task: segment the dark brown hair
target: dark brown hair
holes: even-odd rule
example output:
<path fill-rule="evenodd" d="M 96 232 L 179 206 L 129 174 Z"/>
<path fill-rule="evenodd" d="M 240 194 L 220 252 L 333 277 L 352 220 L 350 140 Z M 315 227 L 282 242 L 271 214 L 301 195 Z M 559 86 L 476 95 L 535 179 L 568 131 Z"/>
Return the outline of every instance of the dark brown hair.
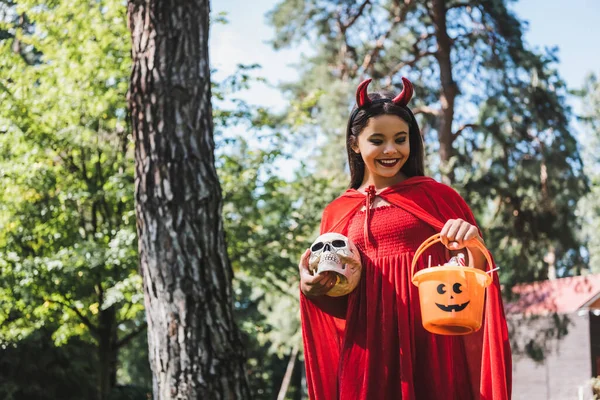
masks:
<path fill-rule="evenodd" d="M 365 165 L 361 155 L 356 153 L 352 150 L 352 145 L 356 143 L 358 136 L 368 124 L 370 118 L 382 115 L 395 115 L 408 123 L 409 127 L 409 138 L 410 154 L 408 159 L 401 170 L 407 177 L 418 176 L 424 176 L 424 149 L 423 142 L 418 125 L 414 116 L 408 107 L 396 104 L 391 101 L 394 95 L 388 92 L 375 92 L 367 94 L 369 98 L 373 103 L 355 113 L 357 107 L 355 106 L 348 121 L 346 133 L 346 143 L 350 173 L 350 188 L 356 189 L 359 188 L 364 178 Z"/>

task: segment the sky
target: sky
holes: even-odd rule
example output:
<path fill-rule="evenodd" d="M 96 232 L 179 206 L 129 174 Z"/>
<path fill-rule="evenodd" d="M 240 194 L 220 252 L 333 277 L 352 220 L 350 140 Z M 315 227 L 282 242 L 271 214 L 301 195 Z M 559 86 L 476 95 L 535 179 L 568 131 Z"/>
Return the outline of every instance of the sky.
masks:
<path fill-rule="evenodd" d="M 241 97 L 245 99 L 252 99 L 255 104 L 283 109 L 281 96 L 275 85 L 282 82 L 293 81 L 298 75 L 291 64 L 298 59 L 298 49 L 286 49 L 279 51 L 274 51 L 268 41 L 274 37 L 274 29 L 266 24 L 265 13 L 274 8 L 278 1 L 272 0 L 220 0 L 211 2 L 211 14 L 226 12 L 229 23 L 225 25 L 219 24 L 212 24 L 209 39 L 210 62 L 213 68 L 218 69 L 215 77 L 217 81 L 233 73 L 237 64 L 251 64 L 256 63 L 261 65 L 260 75 L 267 77 L 270 85 L 262 84 L 257 85 L 248 93 Z"/>
<path fill-rule="evenodd" d="M 519 18 L 530 22 L 524 38 L 531 46 L 539 48 L 558 46 L 559 50 L 559 72 L 570 88 L 579 88 L 583 83 L 585 75 L 593 71 L 600 74 L 600 0 L 521 0 L 509 5 Z M 212 2 L 212 13 L 227 12 L 228 25 L 212 25 L 210 36 L 211 65 L 217 69 L 216 79 L 222 78 L 233 72 L 237 63 L 259 63 L 262 67 L 261 73 L 273 84 L 293 80 L 298 76 L 292 64 L 297 61 L 300 53 L 310 51 L 310 48 L 274 51 L 268 41 L 274 37 L 274 29 L 266 24 L 265 13 L 274 8 L 278 0 L 221 0 Z M 260 85 L 245 96 L 260 105 L 280 107 L 281 98 L 276 88 Z"/>
<path fill-rule="evenodd" d="M 285 101 L 276 87 L 277 84 L 295 80 L 298 76 L 293 65 L 298 60 L 301 53 L 310 53 L 310 46 L 275 51 L 269 43 L 274 35 L 274 29 L 266 23 L 266 13 L 275 7 L 277 0 L 221 0 L 212 2 L 212 15 L 226 11 L 228 24 L 213 24 L 211 28 L 209 47 L 212 67 L 217 69 L 214 78 L 218 81 L 233 73 L 238 63 L 249 64 L 256 63 L 262 66 L 258 74 L 266 78 L 268 83 L 255 85 L 239 97 L 252 103 L 279 111 L 284 109 Z M 528 22 L 524 37 L 529 46 L 539 49 L 558 47 L 559 62 L 557 66 L 560 75 L 571 89 L 581 88 L 586 75 L 592 72 L 600 74 L 600 0 L 521 0 L 510 3 L 510 7 L 520 20 Z M 576 113 L 581 108 L 577 99 L 571 97 L 568 101 Z"/>

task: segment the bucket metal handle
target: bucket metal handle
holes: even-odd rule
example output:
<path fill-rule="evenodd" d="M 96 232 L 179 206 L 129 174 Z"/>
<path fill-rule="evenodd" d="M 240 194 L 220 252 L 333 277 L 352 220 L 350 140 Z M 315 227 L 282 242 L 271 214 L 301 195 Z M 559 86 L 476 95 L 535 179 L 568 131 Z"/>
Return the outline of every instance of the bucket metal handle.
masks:
<path fill-rule="evenodd" d="M 441 238 L 439 233 L 437 233 L 425 240 L 419 247 L 416 251 L 412 261 L 411 270 L 411 280 L 414 276 L 414 269 L 419 258 L 425 250 L 434 244 L 441 242 Z M 490 254 L 488 250 L 480 240 L 478 240 L 473 243 L 475 243 L 474 247 L 476 247 L 483 253 L 486 258 L 488 265 L 489 269 L 487 273 L 494 271 L 493 269 L 493 263 Z M 493 281 L 493 274 L 490 274 L 490 276 Z"/>

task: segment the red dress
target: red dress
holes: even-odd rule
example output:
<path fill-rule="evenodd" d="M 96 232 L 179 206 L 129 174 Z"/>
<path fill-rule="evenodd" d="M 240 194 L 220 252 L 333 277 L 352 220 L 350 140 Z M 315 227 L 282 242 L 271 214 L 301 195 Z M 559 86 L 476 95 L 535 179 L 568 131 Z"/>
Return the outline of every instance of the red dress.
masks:
<path fill-rule="evenodd" d="M 506 326 L 496 279 L 487 295 L 484 328 L 477 333 L 465 336 L 442 336 L 429 333 L 422 326 L 417 288 L 411 283 L 410 266 L 414 252 L 423 241 L 440 230 L 446 219 L 460 217 L 471 222 L 470 210 L 453 190 L 428 178 L 412 178 L 381 193 L 381 197 L 392 205 L 360 211 L 371 200 L 356 191 L 347 191 L 346 196 L 356 200 L 335 201 L 325 210 L 321 233 L 336 231 L 347 235 L 360 249 L 363 269 L 359 286 L 348 296 L 340 298 L 320 297 L 312 300 L 301 295 L 304 347 L 310 400 L 336 400 L 437 399 L 458 400 L 510 398 L 510 351 Z M 433 266 L 447 261 L 445 248 L 439 244 L 430 248 L 417 264 L 417 269 L 424 268 L 430 254 Z M 449 209 L 457 210 L 454 217 Z"/>

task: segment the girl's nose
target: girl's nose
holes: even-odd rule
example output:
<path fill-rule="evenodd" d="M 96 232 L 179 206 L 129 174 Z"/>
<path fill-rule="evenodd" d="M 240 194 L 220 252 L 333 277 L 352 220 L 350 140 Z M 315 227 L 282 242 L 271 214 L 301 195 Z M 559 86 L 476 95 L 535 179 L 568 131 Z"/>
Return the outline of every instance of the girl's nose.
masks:
<path fill-rule="evenodd" d="M 389 144 L 391 145 L 386 145 L 383 152 L 385 153 L 383 154 L 392 154 L 396 153 L 396 149 L 393 145 Z"/>

